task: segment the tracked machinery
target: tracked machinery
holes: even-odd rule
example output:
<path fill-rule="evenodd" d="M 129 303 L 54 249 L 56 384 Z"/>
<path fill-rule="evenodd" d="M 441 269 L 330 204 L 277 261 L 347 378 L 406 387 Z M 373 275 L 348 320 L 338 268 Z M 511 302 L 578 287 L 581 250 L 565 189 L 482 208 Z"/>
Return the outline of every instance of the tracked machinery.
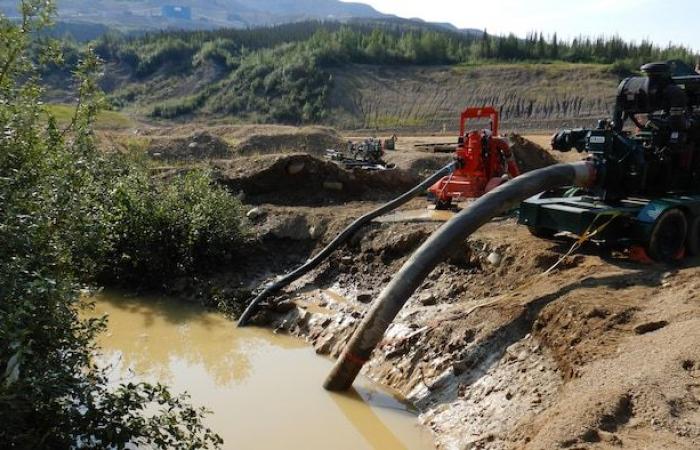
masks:
<path fill-rule="evenodd" d="M 585 154 L 597 174 L 593 185 L 583 188 L 559 188 L 543 192 L 523 202 L 520 207 L 519 221 L 529 227 L 533 234 L 542 237 L 550 237 L 558 233 L 565 232 L 593 240 L 605 248 L 627 248 L 634 259 L 667 262 L 680 259 L 686 254 L 700 256 L 700 75 L 680 63 L 651 63 L 641 67 L 644 76 L 627 78 L 619 84 L 613 118 L 599 121 L 594 129 L 572 129 L 560 131 L 553 137 L 552 148 L 565 153 L 573 149 Z"/>
<path fill-rule="evenodd" d="M 491 106 L 481 108 L 468 108 L 460 114 L 460 130 L 457 147 L 454 155 L 456 167 L 454 171 L 440 180 L 429 188 L 429 201 L 435 204 L 436 209 L 449 209 L 455 201 L 477 198 L 497 187 L 506 181 L 519 175 L 520 171 L 510 149 L 508 139 L 499 135 L 499 112 Z M 467 127 L 470 121 L 477 119 L 489 119 L 490 125 L 489 129 L 473 130 L 469 131 Z"/>

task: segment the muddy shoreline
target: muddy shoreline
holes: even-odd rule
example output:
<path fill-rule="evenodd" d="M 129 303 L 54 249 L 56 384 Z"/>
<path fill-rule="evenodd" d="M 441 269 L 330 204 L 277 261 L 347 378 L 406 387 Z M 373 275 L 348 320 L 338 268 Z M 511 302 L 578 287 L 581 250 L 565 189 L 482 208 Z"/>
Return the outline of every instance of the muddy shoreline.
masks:
<path fill-rule="evenodd" d="M 698 437 L 697 398 L 693 382 L 698 354 L 697 302 L 686 290 L 695 291 L 700 285 L 692 281 L 699 271 L 693 267 L 671 270 L 661 267 L 639 269 L 619 255 L 617 260 L 601 260 L 594 247 L 564 261 L 551 276 L 540 276 L 558 258 L 565 243 L 548 243 L 532 238 L 509 217 L 489 225 L 473 237 L 450 261 L 440 265 L 404 308 L 363 373 L 370 378 L 401 393 L 421 411 L 421 422 L 433 431 L 439 448 L 538 448 L 639 447 L 648 434 L 664 448 L 693 448 Z M 304 338 L 321 354 L 336 358 L 373 299 L 410 254 L 437 225 L 433 224 L 381 224 L 366 231 L 355 243 L 295 285 L 272 308 L 259 316 L 258 323 Z M 667 377 L 683 381 L 679 384 L 658 384 Z M 644 353 L 658 354 L 660 361 L 649 362 Z M 492 254 L 501 255 L 498 266 L 488 261 Z M 668 406 L 679 403 L 685 405 L 683 410 Z"/>
<path fill-rule="evenodd" d="M 553 273 L 543 275 L 574 243 L 565 237 L 551 242 L 535 238 L 510 215 L 494 220 L 458 247 L 450 259 L 439 265 L 411 298 L 362 373 L 401 394 L 421 411 L 420 421 L 433 432 L 439 449 L 499 449 L 700 448 L 700 287 L 698 261 L 687 260 L 682 267 L 642 266 L 631 262 L 623 252 L 603 255 L 593 244 L 562 260 Z M 315 253 L 351 221 L 395 195 L 445 162 L 446 156 L 420 151 L 413 146 L 430 138 L 399 138 L 399 149 L 387 156 L 398 169 L 387 175 L 345 172 L 315 156 L 319 152 L 308 144 L 305 149 L 239 152 L 223 131 L 219 137 L 230 145 L 225 159 L 206 160 L 220 181 L 249 206 L 248 216 L 254 236 L 239 265 L 216 274 L 181 281 L 170 286 L 170 294 L 182 295 L 235 315 L 261 283 L 294 268 Z M 406 205 L 395 218 L 372 223 L 318 268 L 289 287 L 256 317 L 256 323 L 306 339 L 319 354 L 337 357 L 366 310 L 406 259 L 449 215 L 435 217 L 427 213 L 425 200 L 419 198 Z M 559 159 L 529 140 L 520 159 L 533 164 L 549 164 Z M 158 176 L 170 176 L 183 168 L 164 164 Z M 533 139 L 546 144 L 545 136 Z"/>

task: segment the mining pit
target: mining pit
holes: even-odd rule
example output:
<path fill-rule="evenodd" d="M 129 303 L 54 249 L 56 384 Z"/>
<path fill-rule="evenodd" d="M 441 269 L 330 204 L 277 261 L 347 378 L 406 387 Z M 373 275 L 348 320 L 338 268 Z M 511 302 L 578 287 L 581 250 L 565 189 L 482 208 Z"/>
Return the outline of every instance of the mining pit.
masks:
<path fill-rule="evenodd" d="M 547 242 L 530 235 L 511 213 L 490 222 L 460 246 L 432 272 L 398 316 L 362 374 L 405 399 L 418 410 L 420 423 L 431 431 L 435 446 L 448 449 L 503 449 L 700 448 L 700 271 L 696 259 L 674 266 L 632 263 L 624 252 L 603 252 L 592 243 L 562 259 L 574 240 L 565 236 Z M 347 141 L 333 130 L 276 130 L 221 127 L 208 130 L 215 138 L 196 137 L 189 130 L 147 133 L 154 143 L 149 155 L 161 164 L 158 176 L 170 176 L 187 168 L 174 160 L 207 162 L 218 181 L 247 204 L 249 221 L 255 235 L 241 265 L 198 280 L 181 280 L 169 287 L 169 295 L 239 312 L 258 286 L 306 261 L 357 217 L 396 196 L 448 162 L 451 157 L 416 149 L 414 143 L 441 142 L 445 137 L 399 137 L 397 150 L 387 152 L 387 161 L 396 164 L 396 169 L 386 172 L 347 171 L 322 158 L 323 146 Z M 416 248 L 450 216 L 450 212 L 429 212 L 425 198 L 417 198 L 395 213 L 366 227 L 326 261 L 266 304 L 254 320 L 255 325 L 306 340 L 319 355 L 336 358 L 374 299 Z M 548 141 L 544 137 L 513 136 L 514 153 L 523 170 L 533 170 L 561 159 L 540 145 Z M 275 139 L 255 137 L 261 134 L 290 136 L 297 135 L 287 146 Z M 217 143 L 215 149 L 199 150 L 204 140 Z M 321 391 L 322 375 L 313 381 Z"/>

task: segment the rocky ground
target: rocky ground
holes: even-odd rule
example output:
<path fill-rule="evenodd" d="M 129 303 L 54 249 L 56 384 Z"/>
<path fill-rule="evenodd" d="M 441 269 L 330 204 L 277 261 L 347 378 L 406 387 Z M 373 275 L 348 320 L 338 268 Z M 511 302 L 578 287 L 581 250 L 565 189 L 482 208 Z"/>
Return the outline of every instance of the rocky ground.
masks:
<path fill-rule="evenodd" d="M 491 223 L 472 237 L 453 259 L 439 266 L 407 304 L 365 370 L 367 375 L 407 396 L 421 411 L 421 420 L 435 432 L 437 443 L 444 448 L 696 448 L 700 444 L 699 313 L 697 267 L 640 267 L 627 261 L 623 255 L 603 261 L 592 247 L 586 253 L 567 258 L 549 275 L 542 274 L 557 261 L 569 243 L 539 241 L 509 218 Z M 321 354 L 337 356 L 367 308 L 416 246 L 431 233 L 438 224 L 388 224 L 377 225 L 309 277 L 297 283 L 274 313 L 264 318 L 275 326 L 307 338 Z"/>
<path fill-rule="evenodd" d="M 404 395 L 419 408 L 421 421 L 434 432 L 438 447 L 450 449 L 582 449 L 627 448 L 700 449 L 700 270 L 697 260 L 675 267 L 632 263 L 623 252 L 602 257 L 595 246 L 585 246 L 574 255 L 561 259 L 574 241 L 565 237 L 550 242 L 533 237 L 510 215 L 493 220 L 462 244 L 449 260 L 439 265 L 408 302 L 365 369 L 365 374 Z M 249 141 L 251 132 L 235 131 L 248 136 L 235 140 L 231 130 L 211 130 L 212 137 L 193 136 L 183 130 L 176 151 L 169 149 L 163 133 L 149 132 L 161 154 L 176 154 L 186 146 L 196 157 L 200 141 L 215 142 L 216 150 L 204 157 L 224 184 L 249 205 L 249 220 L 256 236 L 243 267 L 196 283 L 196 294 L 219 306 L 246 299 L 259 283 L 306 260 L 355 218 L 404 190 L 451 158 L 414 147 L 414 143 L 444 141 L 445 137 L 401 137 L 398 149 L 386 157 L 398 167 L 390 173 L 348 172 L 321 158 L 311 144 L 240 150 L 240 142 Z M 427 211 L 425 200 L 419 197 L 400 211 L 368 226 L 312 273 L 294 283 L 256 318 L 256 322 L 306 338 L 320 354 L 336 357 L 370 305 L 413 251 L 452 213 Z M 557 158 L 578 159 L 579 154 L 550 155 L 535 144 L 547 144 L 545 136 L 516 142 L 523 164 L 549 164 Z M 183 168 L 165 159 L 160 174 Z M 344 138 L 327 130 L 326 139 L 344 142 Z M 191 290 L 192 286 L 174 286 L 175 291 Z"/>

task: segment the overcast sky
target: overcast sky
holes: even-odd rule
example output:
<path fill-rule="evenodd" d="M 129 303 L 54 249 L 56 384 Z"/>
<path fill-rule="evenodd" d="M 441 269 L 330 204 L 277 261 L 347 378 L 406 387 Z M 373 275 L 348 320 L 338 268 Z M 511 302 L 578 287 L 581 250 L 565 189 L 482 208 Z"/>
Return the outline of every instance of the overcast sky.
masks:
<path fill-rule="evenodd" d="M 670 41 L 700 50 L 700 0 L 590 0 L 568 1 L 544 0 L 356 0 L 371 5 L 381 12 L 408 18 L 416 17 L 433 22 L 449 22 L 461 28 L 487 29 L 489 33 L 499 34 L 512 32 L 522 37 L 529 31 L 542 31 L 546 34 L 557 32 L 560 37 L 569 38 L 580 34 L 596 36 L 618 34 L 626 39 L 639 40 L 647 38 L 664 47 Z"/>

